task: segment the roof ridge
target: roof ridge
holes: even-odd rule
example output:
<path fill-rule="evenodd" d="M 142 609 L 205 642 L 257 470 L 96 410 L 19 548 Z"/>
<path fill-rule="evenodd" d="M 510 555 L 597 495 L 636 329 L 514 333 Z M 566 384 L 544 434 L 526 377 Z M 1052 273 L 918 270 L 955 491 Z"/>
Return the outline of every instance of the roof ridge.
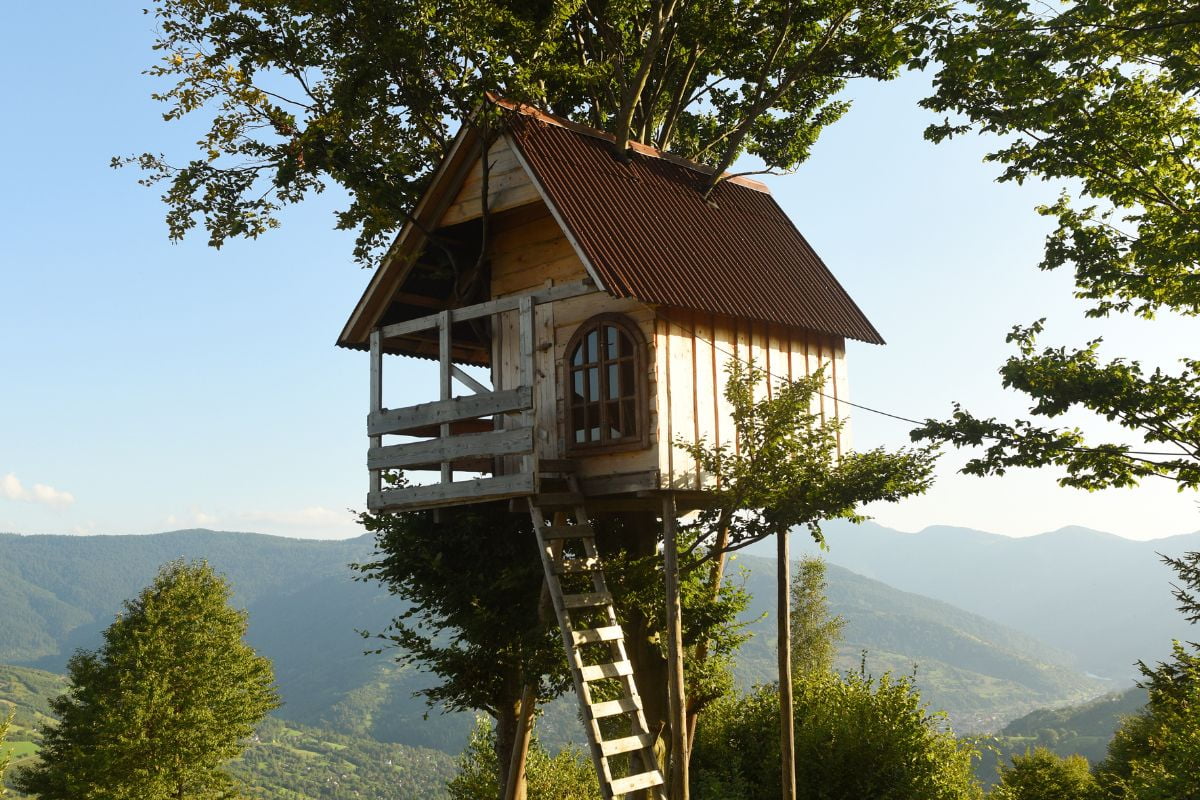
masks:
<path fill-rule="evenodd" d="M 488 92 L 487 97 L 492 104 L 548 124 L 558 126 L 576 133 L 600 139 L 614 144 L 617 138 L 612 134 L 545 111 L 529 104 L 510 100 Z M 628 144 L 629 148 L 641 155 L 666 161 L 711 177 L 716 171 L 711 167 L 631 139 Z M 765 183 L 742 175 L 725 173 L 725 181 L 767 194 L 771 194 L 769 187 Z"/>

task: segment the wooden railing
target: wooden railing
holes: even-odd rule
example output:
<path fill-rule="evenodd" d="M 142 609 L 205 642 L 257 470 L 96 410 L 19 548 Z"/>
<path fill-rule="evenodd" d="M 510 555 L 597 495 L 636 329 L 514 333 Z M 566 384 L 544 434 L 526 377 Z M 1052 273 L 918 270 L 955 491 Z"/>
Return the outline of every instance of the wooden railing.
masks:
<path fill-rule="evenodd" d="M 368 420 L 370 486 L 367 507 L 374 511 L 410 509 L 526 495 L 535 491 L 533 458 L 536 446 L 534 427 L 534 355 L 536 346 L 534 306 L 595 291 L 590 282 L 578 282 L 450 310 L 372 330 L 370 341 L 370 409 Z M 438 332 L 439 398 L 430 402 L 396 409 L 382 407 L 384 343 L 389 339 L 432 330 Z M 474 378 L 452 361 L 452 331 L 454 324 L 490 316 L 496 331 L 502 314 L 517 314 L 518 348 L 494 353 L 494 358 L 518 358 L 518 386 L 497 391 Z M 394 470 L 432 470 L 440 474 L 438 483 L 384 487 L 383 472 Z M 502 475 L 497 465 L 502 457 L 520 457 L 521 468 Z M 383 445 L 384 435 L 427 437 L 419 441 Z M 454 481 L 455 470 L 479 473 L 491 472 L 491 476 Z M 454 381 L 466 388 L 471 394 L 454 397 Z M 500 365 L 493 364 L 493 376 L 500 374 Z"/>

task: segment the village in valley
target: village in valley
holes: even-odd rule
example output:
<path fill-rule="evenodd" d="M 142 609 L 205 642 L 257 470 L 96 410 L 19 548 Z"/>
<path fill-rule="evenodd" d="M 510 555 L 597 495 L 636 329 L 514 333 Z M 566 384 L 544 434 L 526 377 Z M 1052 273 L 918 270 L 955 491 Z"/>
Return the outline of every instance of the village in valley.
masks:
<path fill-rule="evenodd" d="M 1200 364 L 1193 351 L 1200 300 L 1200 10 L 1187 4 L 758 0 L 506 3 L 154 0 L 143 14 L 110 14 L 102 24 L 142 47 L 97 67 L 97 76 L 141 62 L 144 72 L 80 152 L 113 146 L 103 178 L 135 200 L 102 204 L 97 230 L 62 240 L 68 275 L 5 263 L 14 347 L 6 369 L 13 381 L 0 450 L 0 795 L 22 800 L 343 800 L 816 800 L 1183 800 L 1200 797 L 1200 524 Z M 36 213 L 53 195 L 6 192 L 13 254 L 42 264 Z M 89 408 L 85 419 L 42 397 L 69 397 Z"/>

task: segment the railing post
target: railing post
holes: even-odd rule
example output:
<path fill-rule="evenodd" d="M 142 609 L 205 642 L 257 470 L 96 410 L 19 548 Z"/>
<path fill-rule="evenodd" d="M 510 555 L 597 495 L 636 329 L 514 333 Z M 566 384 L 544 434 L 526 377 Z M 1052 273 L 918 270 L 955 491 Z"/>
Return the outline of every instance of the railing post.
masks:
<path fill-rule="evenodd" d="M 370 382 L 369 417 L 372 418 L 382 412 L 382 338 L 381 331 L 377 328 L 370 333 Z M 382 490 L 382 470 L 374 469 L 369 471 L 370 478 L 369 493 L 369 506 L 378 500 Z M 382 444 L 382 436 L 369 436 L 369 448 L 379 448 Z"/>
<path fill-rule="evenodd" d="M 438 316 L 440 379 L 440 400 L 450 400 L 452 392 L 451 327 L 450 310 L 444 310 Z M 441 483 L 448 483 L 452 481 L 451 463 L 444 460 L 441 464 Z M 439 434 L 444 446 L 451 434 L 451 427 L 449 423 L 442 423 Z"/>
<path fill-rule="evenodd" d="M 533 388 L 534 384 L 534 356 L 536 344 L 534 302 L 531 294 L 520 297 L 519 306 L 519 318 L 518 322 L 519 336 L 520 385 Z M 533 427 L 536 414 L 537 392 L 533 392 L 533 409 L 522 412 L 521 421 L 523 427 Z M 525 472 L 533 472 L 536 456 L 530 455 L 523 458 L 523 468 Z"/>

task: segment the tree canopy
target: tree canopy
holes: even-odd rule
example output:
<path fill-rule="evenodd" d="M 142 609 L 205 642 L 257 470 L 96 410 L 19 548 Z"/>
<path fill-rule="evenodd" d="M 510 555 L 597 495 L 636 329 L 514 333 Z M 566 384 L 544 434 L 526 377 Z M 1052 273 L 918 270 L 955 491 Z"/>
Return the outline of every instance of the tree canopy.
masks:
<path fill-rule="evenodd" d="M 724 393 L 731 406 L 735 429 L 734 441 L 717 445 L 703 440 L 695 444 L 682 440 L 677 444 L 699 462 L 704 472 L 717 477 L 713 506 L 700 511 L 690 528 L 696 532 L 695 542 L 708 546 L 707 557 L 717 557 L 723 552 L 739 549 L 774 534 L 804 526 L 818 543 L 824 543 L 821 522 L 832 519 L 865 520 L 858 506 L 879 501 L 894 502 L 924 492 L 931 484 L 936 451 L 930 447 L 841 452 L 838 436 L 845 419 L 824 419 L 813 401 L 825 388 L 824 370 L 793 380 L 779 380 L 766 392 L 770 376 L 758 366 L 733 361 Z"/>
<path fill-rule="evenodd" d="M 1191 316 L 1200 313 L 1200 111 L 1196 101 L 1200 85 L 1200 11 L 1193 2 L 1080 0 L 1057 6 L 1023 0 L 974 0 L 926 26 L 929 47 L 916 63 L 935 67 L 934 94 L 922 103 L 930 109 L 955 115 L 928 129 L 926 136 L 936 142 L 972 131 L 998 135 L 999 146 L 986 158 L 1003 166 L 1000 180 L 1020 182 L 1031 179 L 1063 182 L 1060 200 L 1037 210 L 1058 225 L 1046 242 L 1041 269 L 1073 268 L 1077 297 L 1087 303 L 1089 316 L 1129 313 L 1148 318 L 1162 312 Z M 1053 464 L 1066 469 L 1061 484 L 1089 489 L 1128 486 L 1155 475 L 1176 481 L 1180 490 L 1200 488 L 1200 360 L 1184 359 L 1177 371 L 1144 369 L 1136 360 L 1100 358 L 1100 339 L 1079 348 L 1037 346 L 1043 323 L 1016 326 L 1009 338 L 1019 351 L 1000 369 L 1004 385 L 1030 396 L 1032 414 L 1048 421 L 983 419 L 958 406 L 949 421 L 929 421 L 913 436 L 984 448 L 964 469 L 970 474 L 1002 474 L 1011 467 Z M 1053 427 L 1053 420 L 1074 409 L 1090 411 L 1125 428 L 1149 445 L 1090 441 L 1080 429 Z"/>
<path fill-rule="evenodd" d="M 350 194 L 350 205 L 338 213 L 338 227 L 359 231 L 356 255 L 366 260 L 405 219 L 458 126 L 478 109 L 487 91 L 611 132 L 619 155 L 631 138 L 726 171 L 741 153 L 750 153 L 765 170 L 790 170 L 803 161 L 823 128 L 838 119 L 850 105 L 839 93 L 852 78 L 891 79 L 919 50 L 911 25 L 939 9 L 941 0 L 354 0 L 156 0 L 151 9 L 160 31 L 154 46 L 163 58 L 147 71 L 164 82 L 154 97 L 164 103 L 166 121 L 198 116 L 207 127 L 194 153 L 180 160 L 152 152 L 113 161 L 145 169 L 144 183 L 163 186 L 170 236 L 179 238 L 201 223 L 215 247 L 232 237 L 255 236 L 278 224 L 278 210 L 336 183 Z"/>
<path fill-rule="evenodd" d="M 247 621 L 246 613 L 229 607 L 230 587 L 205 563 L 188 564 L 180 561 L 163 566 L 153 583 L 125 605 L 123 612 L 103 634 L 103 643 L 97 651 L 79 650 L 68 663 L 69 691 L 50 702 L 57 721 L 44 729 L 39 763 L 17 774 L 16 788 L 46 800 L 75 800 L 88 796 L 117 800 L 205 800 L 228 797 L 234 783 L 222 766 L 238 755 L 264 715 L 279 705 L 270 663 L 243 642 Z"/>
<path fill-rule="evenodd" d="M 1172 658 L 1153 667 L 1140 663 L 1144 686 L 1150 699 L 1142 712 L 1126 719 L 1111 742 L 1105 759 L 1097 768 L 1097 778 L 1105 800 L 1162 800 L 1200 797 L 1200 644 L 1175 641 L 1172 648 Z M 1191 552 L 1180 558 L 1164 557 L 1164 561 L 1174 568 L 1181 582 L 1173 587 L 1179 610 L 1190 623 L 1200 622 L 1200 552 Z"/>

